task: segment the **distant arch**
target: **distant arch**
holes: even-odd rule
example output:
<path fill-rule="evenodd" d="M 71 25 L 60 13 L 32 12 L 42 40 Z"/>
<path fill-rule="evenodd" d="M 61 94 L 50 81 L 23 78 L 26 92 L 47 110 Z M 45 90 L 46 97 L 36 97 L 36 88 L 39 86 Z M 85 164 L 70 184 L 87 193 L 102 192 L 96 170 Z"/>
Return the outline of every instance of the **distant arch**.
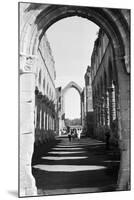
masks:
<path fill-rule="evenodd" d="M 65 95 L 68 90 L 72 88 L 73 88 L 79 93 L 80 97 L 80 110 L 81 124 L 82 125 L 83 120 L 82 116 L 83 118 L 83 109 L 82 102 L 83 104 L 82 94 L 83 90 L 76 82 L 72 81 L 71 81 L 62 89 L 61 93 L 62 93 L 61 99 L 62 105 L 61 103 L 62 107 L 62 115 L 65 115 Z"/>
<path fill-rule="evenodd" d="M 72 81 L 70 82 L 66 85 L 62 91 L 62 94 L 65 94 L 66 93 L 68 89 L 73 88 L 75 88 L 78 92 L 80 95 L 81 97 L 82 89 L 78 84 L 73 81 Z"/>

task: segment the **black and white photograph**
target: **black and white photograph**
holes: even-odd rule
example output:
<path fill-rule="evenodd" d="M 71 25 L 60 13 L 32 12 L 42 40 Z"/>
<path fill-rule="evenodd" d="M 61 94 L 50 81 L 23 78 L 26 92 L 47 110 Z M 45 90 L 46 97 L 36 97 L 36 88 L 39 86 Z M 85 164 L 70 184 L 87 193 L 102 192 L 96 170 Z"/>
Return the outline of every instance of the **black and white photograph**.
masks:
<path fill-rule="evenodd" d="M 130 24 L 131 10 L 123 8 L 92 7 L 81 5 L 69 5 L 21 2 L 18 4 L 19 30 L 19 197 L 26 197 L 60 195 L 90 193 L 126 191 L 131 190 L 130 169 L 130 61 Z"/>

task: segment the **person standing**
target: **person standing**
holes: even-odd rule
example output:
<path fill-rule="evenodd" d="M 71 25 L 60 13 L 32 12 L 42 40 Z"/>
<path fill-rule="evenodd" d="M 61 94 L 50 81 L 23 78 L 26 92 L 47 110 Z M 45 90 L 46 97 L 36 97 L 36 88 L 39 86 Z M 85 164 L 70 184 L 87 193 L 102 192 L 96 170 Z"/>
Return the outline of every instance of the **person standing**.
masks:
<path fill-rule="evenodd" d="M 69 142 L 71 142 L 71 134 L 69 130 L 68 135 Z"/>
<path fill-rule="evenodd" d="M 77 133 L 78 140 L 80 140 L 81 134 L 81 130 L 79 129 L 78 128 Z"/>

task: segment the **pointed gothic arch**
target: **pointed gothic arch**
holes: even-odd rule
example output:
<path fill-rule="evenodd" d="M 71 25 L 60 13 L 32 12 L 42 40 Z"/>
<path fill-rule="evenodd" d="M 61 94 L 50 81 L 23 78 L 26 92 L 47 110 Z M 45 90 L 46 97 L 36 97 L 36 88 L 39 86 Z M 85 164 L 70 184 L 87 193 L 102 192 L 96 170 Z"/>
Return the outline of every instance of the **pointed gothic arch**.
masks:
<path fill-rule="evenodd" d="M 82 92 L 83 90 L 82 89 L 76 82 L 72 81 L 68 83 L 62 90 L 62 96 L 61 100 L 62 104 L 62 115 L 65 115 L 65 95 L 68 90 L 72 88 L 76 89 L 76 92 L 77 90 L 80 96 L 80 106 L 81 114 L 80 112 L 81 118 L 81 126 L 83 121 L 82 115 L 83 117 L 83 103 L 84 103 L 82 99 Z"/>
<path fill-rule="evenodd" d="M 82 89 L 78 84 L 73 81 L 72 81 L 70 82 L 66 85 L 62 91 L 63 95 L 64 94 L 66 93 L 68 89 L 73 88 L 75 88 L 81 96 L 82 90 Z"/>

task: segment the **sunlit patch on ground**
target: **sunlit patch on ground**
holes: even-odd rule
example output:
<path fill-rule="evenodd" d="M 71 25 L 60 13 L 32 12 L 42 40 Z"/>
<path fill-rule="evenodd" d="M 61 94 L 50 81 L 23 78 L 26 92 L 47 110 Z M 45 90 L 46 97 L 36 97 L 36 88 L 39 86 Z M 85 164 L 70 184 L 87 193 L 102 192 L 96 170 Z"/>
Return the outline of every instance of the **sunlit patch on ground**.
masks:
<path fill-rule="evenodd" d="M 42 157 L 42 159 L 49 160 L 69 160 L 82 159 L 86 159 L 89 158 L 85 156 L 81 157 L 80 156 L 76 157 L 63 157 L 49 156 L 45 156 L 47 157 Z"/>
<path fill-rule="evenodd" d="M 85 153 L 85 151 L 52 151 L 48 152 L 48 154 L 74 154 Z"/>
<path fill-rule="evenodd" d="M 82 147 L 87 145 L 77 145 L 73 144 L 71 145 L 56 145 L 56 147 L 61 148 L 77 148 Z"/>
<path fill-rule="evenodd" d="M 82 165 L 83 166 L 75 165 L 34 165 L 36 166 L 32 166 L 35 168 L 46 171 L 57 172 L 73 172 L 84 171 L 99 170 L 107 168 L 103 166 L 90 165 L 86 166 Z"/>
<path fill-rule="evenodd" d="M 87 188 L 71 188 L 67 189 L 69 188 L 65 189 L 58 189 L 48 190 L 48 189 L 44 191 L 45 190 L 38 189 L 38 194 L 41 195 L 39 194 L 44 195 L 42 194 L 46 195 L 50 195 L 55 194 L 53 195 L 60 194 L 64 194 L 62 195 L 67 194 L 74 194 L 79 193 L 77 194 L 81 193 L 98 192 L 103 191 L 103 188 L 99 189 L 101 188 L 94 187 L 91 187 Z"/>
<path fill-rule="evenodd" d="M 113 162 L 117 162 L 117 163 L 121 161 L 118 160 L 106 160 L 108 161 L 103 161 L 109 163 Z"/>
<path fill-rule="evenodd" d="M 105 142 L 100 142 L 102 143 L 84 143 L 86 144 L 82 143 L 81 144 L 79 143 L 75 143 L 67 144 L 69 143 L 65 144 L 59 144 L 55 146 L 58 147 L 75 147 L 88 146 L 102 145 L 105 145 Z"/>
<path fill-rule="evenodd" d="M 67 147 L 69 148 L 63 147 L 62 149 L 58 147 L 54 148 L 51 149 L 53 150 L 81 150 L 83 148 L 71 147 Z"/>

